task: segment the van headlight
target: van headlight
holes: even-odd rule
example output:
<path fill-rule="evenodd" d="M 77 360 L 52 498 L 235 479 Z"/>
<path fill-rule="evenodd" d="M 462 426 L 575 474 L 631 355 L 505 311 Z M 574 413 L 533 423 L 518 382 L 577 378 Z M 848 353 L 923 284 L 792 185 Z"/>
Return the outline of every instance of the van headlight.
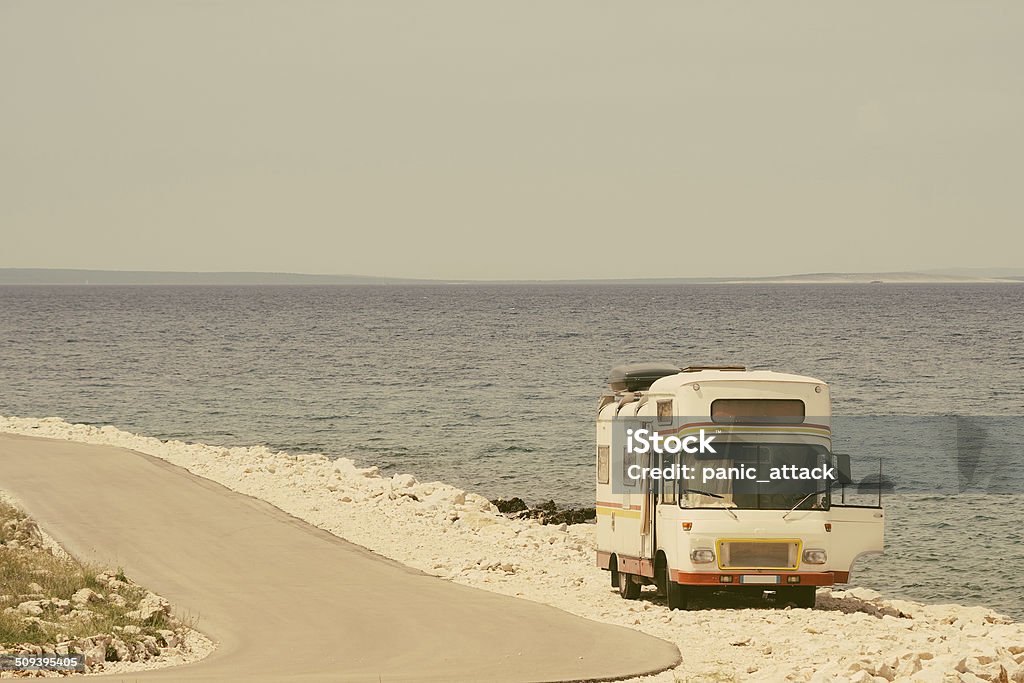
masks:
<path fill-rule="evenodd" d="M 825 550 L 821 549 L 808 549 L 803 551 L 803 562 L 809 564 L 825 564 L 827 561 L 827 554 Z"/>
<path fill-rule="evenodd" d="M 691 562 L 698 564 L 711 563 L 715 561 L 715 554 L 713 550 L 709 549 L 695 549 L 691 551 L 690 556 Z"/>

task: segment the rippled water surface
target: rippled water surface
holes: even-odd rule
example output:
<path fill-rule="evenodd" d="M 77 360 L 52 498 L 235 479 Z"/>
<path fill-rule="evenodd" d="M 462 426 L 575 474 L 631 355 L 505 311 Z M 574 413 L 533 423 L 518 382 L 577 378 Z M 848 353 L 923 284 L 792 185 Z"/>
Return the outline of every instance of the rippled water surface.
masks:
<path fill-rule="evenodd" d="M 882 457 L 898 488 L 888 497 L 887 555 L 860 561 L 856 581 L 889 593 L 926 600 L 987 604 L 1024 619 L 1024 474 L 1020 430 L 1024 404 L 1024 285 L 531 286 L 319 287 L 0 287 L 0 415 L 60 416 L 72 422 L 108 424 L 149 435 L 230 445 L 265 444 L 292 451 L 318 451 L 457 484 L 482 493 L 579 504 L 592 502 L 593 416 L 609 367 L 628 360 L 661 360 L 684 364 L 726 362 L 811 375 L 831 383 L 836 415 L 942 415 L 1003 416 L 985 428 L 1000 445 L 999 472 L 977 485 L 934 492 L 909 485 L 931 462 L 922 449 L 844 444 L 853 453 Z"/>

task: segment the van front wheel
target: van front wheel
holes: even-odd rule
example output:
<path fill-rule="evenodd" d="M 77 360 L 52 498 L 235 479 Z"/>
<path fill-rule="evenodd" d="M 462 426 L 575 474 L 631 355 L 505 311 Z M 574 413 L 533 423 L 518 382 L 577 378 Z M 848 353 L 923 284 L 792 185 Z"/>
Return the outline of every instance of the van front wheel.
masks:
<path fill-rule="evenodd" d="M 630 600 L 634 600 L 639 597 L 641 588 L 639 584 L 633 581 L 631 575 L 620 571 L 617 572 L 618 578 L 618 586 L 619 594 L 625 599 Z"/>
<path fill-rule="evenodd" d="M 796 587 L 787 587 L 780 592 L 783 604 L 788 603 L 792 603 L 798 608 L 814 608 L 816 601 L 816 586 L 798 586 Z M 777 597 L 776 602 L 780 602 Z"/>
<path fill-rule="evenodd" d="M 667 605 L 670 610 L 685 610 L 688 608 L 689 588 L 669 579 L 665 585 L 666 591 Z"/>

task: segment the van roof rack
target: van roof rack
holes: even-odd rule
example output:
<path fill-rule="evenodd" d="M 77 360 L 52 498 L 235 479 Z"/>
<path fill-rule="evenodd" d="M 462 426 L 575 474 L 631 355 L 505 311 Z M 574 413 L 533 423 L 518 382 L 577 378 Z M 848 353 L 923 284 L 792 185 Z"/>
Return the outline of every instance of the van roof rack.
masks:
<path fill-rule="evenodd" d="M 742 365 L 695 365 L 686 367 L 680 371 L 686 373 L 693 372 L 697 372 L 707 370 L 734 371 L 746 371 L 746 366 Z"/>
<path fill-rule="evenodd" d="M 629 392 L 645 391 L 657 380 L 663 377 L 677 374 L 681 371 L 677 366 L 665 363 L 646 362 L 620 365 L 612 368 L 609 378 L 609 388 L 616 393 L 624 391 Z"/>

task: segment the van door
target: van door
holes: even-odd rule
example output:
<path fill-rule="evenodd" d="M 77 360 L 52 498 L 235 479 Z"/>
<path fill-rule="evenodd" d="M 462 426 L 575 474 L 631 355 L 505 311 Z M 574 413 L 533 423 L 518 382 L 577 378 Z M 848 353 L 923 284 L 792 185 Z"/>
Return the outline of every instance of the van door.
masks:
<path fill-rule="evenodd" d="M 830 520 L 832 524 L 832 543 L 829 552 L 829 564 L 835 571 L 851 571 L 856 559 L 863 555 L 882 553 L 884 548 L 884 511 L 881 507 L 850 506 L 833 504 L 830 509 Z"/>

